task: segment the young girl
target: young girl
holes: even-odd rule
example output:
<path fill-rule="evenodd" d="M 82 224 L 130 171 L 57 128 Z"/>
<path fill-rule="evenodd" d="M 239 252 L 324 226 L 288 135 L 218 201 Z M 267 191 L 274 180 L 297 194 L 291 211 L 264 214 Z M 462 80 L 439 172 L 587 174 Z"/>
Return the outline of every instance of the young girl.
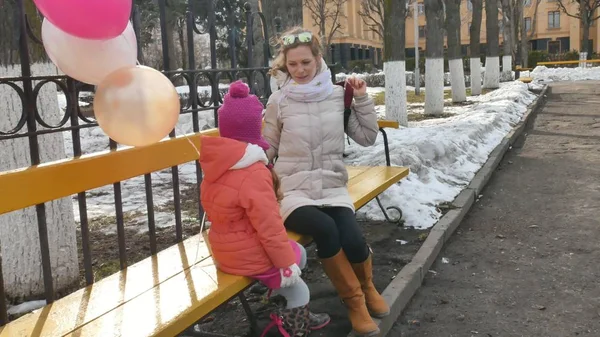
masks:
<path fill-rule="evenodd" d="M 232 83 L 218 114 L 219 137 L 202 137 L 200 162 L 204 173 L 200 198 L 211 224 L 208 236 L 216 266 L 225 273 L 253 277 L 287 299 L 286 308 L 271 316 L 275 324 L 292 336 L 307 336 L 310 331 L 322 328 L 330 322 L 328 314 L 312 314 L 308 307 L 310 296 L 308 287 L 301 277 L 301 270 L 306 264 L 306 251 L 301 245 L 289 239 L 279 211 L 278 178 L 267 166 L 268 161 L 265 152 L 270 146 L 261 136 L 263 106 L 256 96 L 250 95 L 248 86 L 240 81 Z"/>

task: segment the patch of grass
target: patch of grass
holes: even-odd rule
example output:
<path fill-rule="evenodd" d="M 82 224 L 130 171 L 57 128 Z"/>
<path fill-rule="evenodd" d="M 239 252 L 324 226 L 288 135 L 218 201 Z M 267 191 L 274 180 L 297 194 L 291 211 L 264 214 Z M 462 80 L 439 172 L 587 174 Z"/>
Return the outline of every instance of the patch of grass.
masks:
<path fill-rule="evenodd" d="M 100 280 L 106 277 L 116 273 L 120 270 L 120 263 L 118 259 L 112 259 L 114 260 L 109 260 L 99 265 L 94 271 L 94 279 L 96 280 Z"/>
<path fill-rule="evenodd" d="M 496 90 L 497 89 L 492 89 L 482 88 L 482 92 L 481 95 L 484 95 L 488 93 Z M 472 96 L 471 92 L 471 88 L 469 87 L 470 88 L 466 88 L 466 95 L 468 96 Z"/>
<path fill-rule="evenodd" d="M 407 103 L 424 103 L 425 101 L 425 93 L 421 91 L 420 95 L 416 95 L 413 91 L 407 91 Z M 385 92 L 380 92 L 375 95 L 374 99 L 375 105 L 385 105 Z M 444 99 L 448 99 L 451 98 L 451 91 L 449 90 L 445 90 L 444 93 Z"/>
<path fill-rule="evenodd" d="M 408 117 L 408 121 L 420 121 L 432 119 L 438 119 L 451 117 L 455 115 L 456 114 L 448 113 L 444 113 L 439 115 L 427 114 L 409 114 Z"/>
<path fill-rule="evenodd" d="M 198 188 L 196 184 L 183 185 L 180 194 L 180 202 L 182 215 L 185 222 L 187 216 L 188 221 L 196 221 L 192 219 L 199 219 L 199 192 Z M 159 206 L 155 206 L 155 211 L 160 212 L 174 212 L 175 210 L 174 204 L 172 200 L 170 200 L 164 204 Z"/>
<path fill-rule="evenodd" d="M 423 92 L 419 95 L 415 95 L 414 91 L 407 91 L 407 103 L 425 103 L 425 92 Z M 378 92 L 374 97 L 375 105 L 385 105 L 385 92 Z M 451 90 L 444 90 L 444 99 L 450 99 L 452 96 Z M 482 95 L 486 94 L 497 89 L 482 89 Z M 471 89 L 466 87 L 466 95 L 471 97 Z"/>
<path fill-rule="evenodd" d="M 385 105 L 385 92 L 380 92 L 376 94 L 373 99 L 374 99 L 374 104 L 377 105 Z"/>
<path fill-rule="evenodd" d="M 100 216 L 94 217 L 90 219 L 88 224 L 90 231 L 95 230 L 100 230 L 110 228 L 112 228 L 116 230 L 117 226 L 117 222 L 116 217 L 111 215 L 112 216 Z M 125 226 L 131 225 L 132 222 L 137 218 L 144 215 L 144 213 L 137 211 L 133 211 L 129 212 L 123 212 L 123 218 Z"/>

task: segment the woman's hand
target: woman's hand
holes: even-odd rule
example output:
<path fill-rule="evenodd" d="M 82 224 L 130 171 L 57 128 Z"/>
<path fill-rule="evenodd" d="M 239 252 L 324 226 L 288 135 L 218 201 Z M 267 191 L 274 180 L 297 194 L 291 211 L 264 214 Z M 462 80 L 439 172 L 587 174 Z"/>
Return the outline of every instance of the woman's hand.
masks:
<path fill-rule="evenodd" d="M 367 91 L 367 86 L 365 81 L 361 79 L 359 79 L 355 77 L 351 77 L 347 79 L 348 84 L 349 84 L 353 87 L 354 91 L 353 90 L 354 97 L 360 97 L 366 95 Z"/>

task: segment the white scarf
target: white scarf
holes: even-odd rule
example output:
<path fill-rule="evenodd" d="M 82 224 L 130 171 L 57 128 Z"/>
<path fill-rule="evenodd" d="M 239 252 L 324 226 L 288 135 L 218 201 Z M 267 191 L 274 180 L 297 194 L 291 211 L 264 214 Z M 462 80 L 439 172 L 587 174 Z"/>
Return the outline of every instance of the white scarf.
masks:
<path fill-rule="evenodd" d="M 317 74 L 309 83 L 303 84 L 299 84 L 292 79 L 289 75 L 285 74 L 285 78 L 278 78 L 278 83 L 281 87 L 282 94 L 280 98 L 280 102 L 284 97 L 288 97 L 298 102 L 319 102 L 324 100 L 332 94 L 334 87 L 331 78 L 331 72 L 328 68 L 324 60 L 321 60 L 321 68 Z"/>

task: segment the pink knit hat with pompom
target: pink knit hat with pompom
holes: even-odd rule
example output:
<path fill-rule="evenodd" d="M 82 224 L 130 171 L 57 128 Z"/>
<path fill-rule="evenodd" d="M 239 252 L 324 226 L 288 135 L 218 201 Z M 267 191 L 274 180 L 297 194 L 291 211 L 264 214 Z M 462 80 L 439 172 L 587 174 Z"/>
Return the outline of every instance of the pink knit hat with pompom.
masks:
<path fill-rule="evenodd" d="M 263 105 L 255 95 L 249 95 L 249 87 L 239 79 L 230 85 L 228 93 L 225 95 L 222 106 L 218 109 L 218 125 L 220 136 L 237 140 L 257 145 L 261 147 L 266 151 L 269 147 L 269 143 L 261 136 Z"/>

